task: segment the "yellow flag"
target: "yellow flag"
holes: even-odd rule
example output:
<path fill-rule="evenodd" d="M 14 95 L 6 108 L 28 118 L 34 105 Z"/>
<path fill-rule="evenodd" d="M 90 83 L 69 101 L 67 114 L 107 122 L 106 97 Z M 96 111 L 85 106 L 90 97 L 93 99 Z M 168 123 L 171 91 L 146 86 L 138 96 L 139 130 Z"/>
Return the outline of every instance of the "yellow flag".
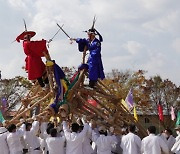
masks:
<path fill-rule="evenodd" d="M 127 104 L 124 100 L 123 98 L 121 101 L 121 102 L 126 109 L 128 109 L 128 105 Z"/>
<path fill-rule="evenodd" d="M 49 105 L 53 103 L 54 101 L 53 97 L 52 99 L 51 97 L 49 104 Z"/>
<path fill-rule="evenodd" d="M 61 82 L 65 90 L 65 93 L 68 89 L 68 88 L 64 79 L 61 79 Z"/>
<path fill-rule="evenodd" d="M 133 111 L 134 109 L 134 117 L 136 120 L 137 122 L 138 120 L 138 116 L 137 115 L 136 108 L 135 105 Z"/>

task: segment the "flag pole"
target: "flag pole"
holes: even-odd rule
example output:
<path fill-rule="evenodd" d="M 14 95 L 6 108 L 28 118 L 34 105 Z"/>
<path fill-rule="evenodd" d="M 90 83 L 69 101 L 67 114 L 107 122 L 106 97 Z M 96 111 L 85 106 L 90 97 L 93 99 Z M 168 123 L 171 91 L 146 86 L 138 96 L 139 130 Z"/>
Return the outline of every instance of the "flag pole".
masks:
<path fill-rule="evenodd" d="M 160 118 L 159 120 L 159 135 L 160 133 Z"/>

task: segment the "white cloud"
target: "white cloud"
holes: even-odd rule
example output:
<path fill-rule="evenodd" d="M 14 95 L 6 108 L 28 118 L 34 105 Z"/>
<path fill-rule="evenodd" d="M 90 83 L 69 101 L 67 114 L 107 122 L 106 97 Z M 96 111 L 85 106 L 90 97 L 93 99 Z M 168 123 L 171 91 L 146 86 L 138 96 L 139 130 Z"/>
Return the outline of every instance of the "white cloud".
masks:
<path fill-rule="evenodd" d="M 179 52 L 180 54 L 180 38 L 177 38 L 173 41 L 172 46 L 178 54 Z"/>
<path fill-rule="evenodd" d="M 1 28 L 0 31 L 2 37 L 0 39 L 0 70 L 3 70 L 2 74 L 7 77 L 13 77 L 13 75 L 25 75 L 20 68 L 24 61 L 24 56 L 22 45 L 17 43 L 10 44 L 16 37 L 20 33 L 24 30 L 24 27 L 22 19 L 25 18 L 27 24 L 28 30 L 35 30 L 37 33 L 33 40 L 45 38 L 43 39 L 50 39 L 58 29 L 56 23 L 57 21 L 60 25 L 64 24 L 65 31 L 72 37 L 86 37 L 86 33 L 81 32 L 90 28 L 92 24 L 92 20 L 95 14 L 98 17 L 95 26 L 102 35 L 104 39 L 102 46 L 102 58 L 104 63 L 105 71 L 109 71 L 113 68 L 123 69 L 135 69 L 142 68 L 150 72 L 149 74 L 153 75 L 153 73 L 162 75 L 169 78 L 179 84 L 180 73 L 175 68 L 180 65 L 180 63 L 176 52 L 172 52 L 172 47 L 179 53 L 180 15 L 179 7 L 180 1 L 178 0 L 171 1 L 169 0 L 115 0 L 111 1 L 105 0 L 75 0 L 71 1 L 63 0 L 2 0 L 0 7 L 0 17 L 3 22 L 0 23 Z M 70 45 L 65 35 L 60 31 L 51 43 L 49 51 L 53 59 L 61 66 L 77 66 L 81 63 L 82 55 L 77 50 L 77 44 Z M 173 64 L 170 59 L 173 59 Z M 171 75 L 176 73 L 176 76 Z"/>
<path fill-rule="evenodd" d="M 24 70 L 23 71 L 22 67 L 24 64 L 23 62 L 25 61 L 21 59 L 23 58 L 21 57 L 16 56 L 7 63 L 3 63 L 3 65 L 1 62 L 0 67 L 1 67 L 0 69 L 2 73 L 1 72 L 3 80 L 5 78 L 12 78 L 16 76 L 20 76 L 21 75 L 26 76 L 26 74 Z"/>
<path fill-rule="evenodd" d="M 165 56 L 161 53 L 158 52 L 157 54 L 151 54 L 150 52 L 150 56 L 149 54 L 148 59 L 149 59 L 144 66 L 145 71 L 146 70 L 149 70 L 151 72 L 159 72 L 157 71 L 161 70 L 165 63 Z"/>
<path fill-rule="evenodd" d="M 178 25 L 179 27 L 179 19 L 178 19 L 180 15 L 180 12 L 178 11 L 174 11 L 172 12 L 166 13 L 162 16 L 159 16 L 154 19 L 144 23 L 143 25 L 142 23 L 142 27 L 150 31 L 150 32 L 157 33 L 161 32 L 166 33 L 171 32 L 175 33 L 180 32 Z"/>
<path fill-rule="evenodd" d="M 140 52 L 143 47 L 143 45 L 138 42 L 134 41 L 129 41 L 127 42 L 121 46 L 128 51 L 130 53 L 134 55 Z"/>
<path fill-rule="evenodd" d="M 165 8 L 169 5 L 168 4 L 172 3 L 172 1 L 166 0 L 153 0 L 149 1 L 145 0 L 138 0 L 141 5 L 142 3 L 142 6 L 146 8 L 146 9 L 159 11 L 160 10 Z"/>
<path fill-rule="evenodd" d="M 26 1 L 24 0 L 8 0 L 9 4 L 13 7 L 19 9 L 25 9 L 26 7 Z"/>

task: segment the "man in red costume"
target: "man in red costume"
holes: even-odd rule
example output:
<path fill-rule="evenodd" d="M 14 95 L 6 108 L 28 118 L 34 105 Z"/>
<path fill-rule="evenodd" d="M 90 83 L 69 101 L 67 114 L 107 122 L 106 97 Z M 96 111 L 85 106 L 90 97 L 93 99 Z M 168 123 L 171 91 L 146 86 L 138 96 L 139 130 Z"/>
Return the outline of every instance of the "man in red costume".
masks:
<path fill-rule="evenodd" d="M 48 83 L 48 79 L 46 76 L 44 79 L 44 77 L 46 74 L 46 69 L 45 65 L 42 60 L 42 59 L 40 58 L 45 56 L 47 60 L 50 60 L 50 57 L 48 51 L 46 47 L 46 40 L 36 41 L 31 41 L 31 39 L 36 33 L 32 31 L 25 31 L 19 35 L 16 39 L 17 42 L 20 42 L 20 40 L 23 40 L 23 46 L 24 52 L 27 56 L 25 60 L 26 63 L 25 68 L 28 73 L 28 79 L 31 80 L 35 80 L 37 79 L 41 87 L 44 87 L 46 83 L 47 85 Z"/>

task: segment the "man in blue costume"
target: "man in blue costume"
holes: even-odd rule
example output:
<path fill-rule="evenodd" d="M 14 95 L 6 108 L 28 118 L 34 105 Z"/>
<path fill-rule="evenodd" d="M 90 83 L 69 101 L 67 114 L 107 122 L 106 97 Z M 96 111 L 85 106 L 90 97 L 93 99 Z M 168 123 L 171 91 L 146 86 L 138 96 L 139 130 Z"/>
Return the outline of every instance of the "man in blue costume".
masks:
<path fill-rule="evenodd" d="M 87 63 L 88 63 L 89 81 L 89 86 L 93 88 L 95 85 L 98 79 L 99 78 L 103 80 L 105 77 L 103 69 L 103 66 L 101 58 L 101 42 L 103 41 L 102 37 L 98 31 L 96 29 L 92 28 L 87 31 L 88 37 L 87 39 L 78 38 L 76 39 L 72 38 L 69 40 L 73 40 L 77 42 L 78 44 L 78 48 L 80 52 L 84 52 L 84 55 L 86 55 L 86 51 L 89 50 L 90 53 L 88 59 Z M 96 38 L 96 35 L 99 35 L 99 39 Z M 84 64 L 84 59 L 83 62 Z"/>

